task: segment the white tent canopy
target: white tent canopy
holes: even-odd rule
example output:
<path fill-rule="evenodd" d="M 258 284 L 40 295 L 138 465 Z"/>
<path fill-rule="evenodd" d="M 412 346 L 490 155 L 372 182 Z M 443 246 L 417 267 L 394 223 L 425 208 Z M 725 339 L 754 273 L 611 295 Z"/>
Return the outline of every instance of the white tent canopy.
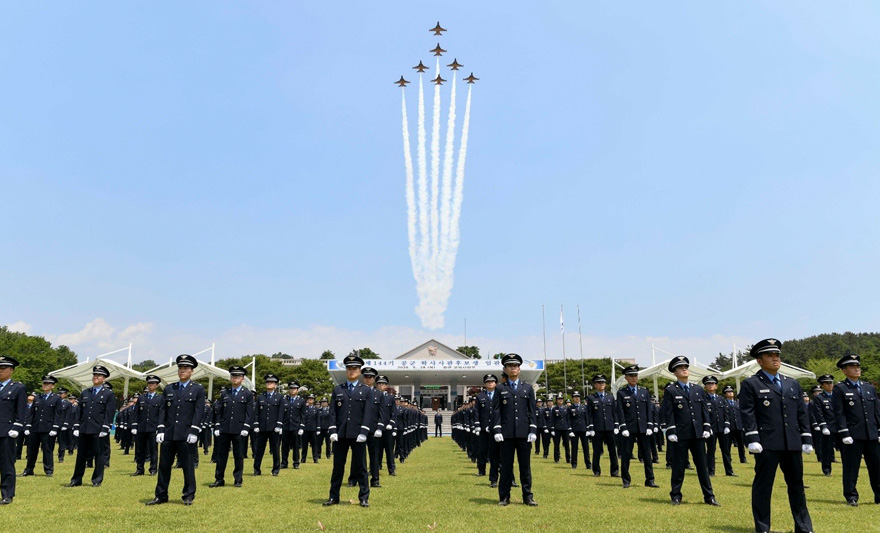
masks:
<path fill-rule="evenodd" d="M 656 379 L 661 378 L 673 381 L 677 379 L 667 368 L 669 363 L 672 359 L 671 358 L 646 368 L 639 370 L 639 379 L 653 378 L 656 386 Z M 689 380 L 695 383 L 699 383 L 704 376 L 713 375 L 721 379 L 721 372 L 695 362 L 689 365 L 690 375 Z M 616 391 L 625 384 L 625 376 L 622 375 L 613 382 L 613 389 Z M 655 388 L 655 394 L 658 392 Z"/>
<path fill-rule="evenodd" d="M 738 384 L 740 379 L 750 377 L 761 369 L 756 360 L 752 360 L 725 372 L 718 376 L 721 379 L 736 378 Z M 779 373 L 784 376 L 796 379 L 816 379 L 815 373 L 786 363 L 782 363 Z"/>
<path fill-rule="evenodd" d="M 226 370 L 222 369 L 204 361 L 198 361 L 198 366 L 193 370 L 192 379 L 208 378 L 210 383 L 208 395 L 212 395 L 213 381 L 216 378 L 230 380 L 230 373 Z M 145 374 L 153 374 L 160 378 L 164 387 L 178 381 L 177 372 L 177 366 L 173 361 L 148 370 Z M 250 389 L 255 389 L 253 381 L 246 376 L 244 379 L 244 386 Z"/>
<path fill-rule="evenodd" d="M 60 379 L 66 379 L 74 383 L 81 390 L 92 385 L 92 370 L 95 365 L 101 365 L 107 368 L 110 372 L 110 377 L 107 379 L 116 379 L 121 377 L 125 379 L 126 390 L 123 394 L 127 394 L 128 382 L 132 379 L 144 380 L 144 374 L 114 361 L 110 359 L 99 357 L 91 361 L 86 361 L 67 367 L 57 370 L 49 372 L 50 375 Z"/>

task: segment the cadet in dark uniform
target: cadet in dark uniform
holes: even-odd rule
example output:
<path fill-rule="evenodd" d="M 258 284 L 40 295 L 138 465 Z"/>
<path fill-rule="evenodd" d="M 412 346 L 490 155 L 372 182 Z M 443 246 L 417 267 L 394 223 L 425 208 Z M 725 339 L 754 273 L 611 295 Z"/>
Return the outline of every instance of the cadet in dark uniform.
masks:
<path fill-rule="evenodd" d="M 168 490 L 173 465 L 176 457 L 183 471 L 184 481 L 182 493 L 182 499 L 185 505 L 192 505 L 196 491 L 195 464 L 197 453 L 196 446 L 204 413 L 205 391 L 201 385 L 190 380 L 193 372 L 199 362 L 191 355 L 183 354 L 176 358 L 179 382 L 164 388 L 159 411 L 156 440 L 161 446 L 159 467 L 154 499 L 146 503 L 146 505 L 162 504 L 168 502 Z"/>
<path fill-rule="evenodd" d="M 534 444 L 534 454 L 539 455 L 541 451 L 542 442 L 546 433 L 548 444 L 550 438 L 545 419 L 544 414 L 543 398 L 537 397 L 536 400 L 536 414 L 537 438 Z"/>
<path fill-rule="evenodd" d="M 607 381 L 605 376 L 597 373 L 592 380 L 596 392 L 587 397 L 591 420 L 590 431 L 594 433 L 593 442 L 593 454 L 592 467 L 595 477 L 601 476 L 600 458 L 604 451 L 603 445 L 607 445 L 610 462 L 611 477 L 619 477 L 619 471 L 618 460 L 614 437 L 619 430 L 615 415 L 616 411 L 616 404 L 613 395 L 605 392 Z"/>
<path fill-rule="evenodd" d="M 254 454 L 254 476 L 261 476 L 261 465 L 263 456 L 268 442 L 272 461 L 272 476 L 278 476 L 280 469 L 279 444 L 279 438 L 283 430 L 284 412 L 286 404 L 281 394 L 276 393 L 276 388 L 279 381 L 278 377 L 271 373 L 264 376 L 267 391 L 258 395 L 255 404 L 255 416 L 252 428 L 256 436 L 256 450 Z"/>
<path fill-rule="evenodd" d="M 832 464 L 835 460 L 835 447 L 840 448 L 842 445 L 836 416 L 834 412 L 832 399 L 834 386 L 834 378 L 830 373 L 818 377 L 821 391 L 815 397 L 810 407 L 815 407 L 816 412 L 821 413 L 822 422 L 824 425 L 820 424 L 820 431 L 818 447 L 823 472 L 826 476 L 830 476 L 832 471 Z"/>
<path fill-rule="evenodd" d="M 861 380 L 860 355 L 848 355 L 840 359 L 837 364 L 846 376 L 845 380 L 835 385 L 832 400 L 839 435 L 841 436 L 841 456 L 843 475 L 843 492 L 848 505 L 858 506 L 859 495 L 857 484 L 862 457 L 864 458 L 874 496 L 874 502 L 880 505 L 880 432 L 880 400 L 874 387 Z"/>
<path fill-rule="evenodd" d="M 382 459 L 384 453 L 388 470 L 389 476 L 396 476 L 396 470 L 394 458 L 394 434 L 396 433 L 395 420 L 395 412 L 397 409 L 395 402 L 394 396 L 386 390 L 389 383 L 388 377 L 384 375 L 379 375 L 376 381 L 377 387 L 383 394 L 381 409 L 383 411 L 382 416 L 386 424 L 379 451 L 378 457 L 379 469 L 381 469 Z M 320 443 L 318 447 L 320 450 Z"/>
<path fill-rule="evenodd" d="M 812 440 L 806 407 L 802 399 L 802 390 L 797 380 L 780 375 L 782 342 L 772 338 L 760 341 L 752 347 L 750 352 L 762 369 L 742 383 L 739 395 L 745 437 L 749 451 L 756 455 L 755 475 L 752 486 L 752 508 L 756 532 L 770 532 L 771 508 L 771 496 L 777 468 L 782 469 L 788 489 L 788 496 L 796 533 L 810 532 L 813 528 L 805 497 L 803 474 L 803 453 L 812 453 Z"/>
<path fill-rule="evenodd" d="M 298 396 L 299 386 L 298 382 L 293 381 L 288 384 L 288 396 L 284 399 L 287 403 L 283 423 L 281 460 L 281 468 L 284 469 L 288 468 L 288 453 L 292 453 L 294 469 L 299 469 L 301 438 L 304 432 L 302 421 L 302 411 L 306 401 L 302 397 Z"/>
<path fill-rule="evenodd" d="M 561 391 L 556 398 L 556 404 L 551 409 L 551 418 L 552 422 L 551 429 L 551 434 L 554 446 L 553 452 L 554 456 L 554 462 L 558 463 L 561 455 L 560 450 L 560 441 L 562 441 L 565 453 L 566 464 L 571 463 L 569 441 L 571 432 L 571 428 L 569 420 L 569 410 L 564 403 L 564 395 Z"/>
<path fill-rule="evenodd" d="M 329 409 L 329 402 L 326 397 L 322 397 L 320 402 L 319 423 L 319 428 L 317 432 L 318 450 L 318 458 L 321 459 L 322 455 L 322 450 L 326 452 L 326 456 L 328 459 L 332 456 L 329 429 L 330 422 Z M 392 452 L 392 462 L 393 460 L 393 450 Z M 396 430 L 393 434 L 396 435 Z"/>
<path fill-rule="evenodd" d="M 330 440 L 335 443 L 334 462 L 328 500 L 322 505 L 327 506 L 339 504 L 341 486 L 350 449 L 353 463 L 358 468 L 359 504 L 363 507 L 368 507 L 370 490 L 365 460 L 365 447 L 368 433 L 375 427 L 375 411 L 367 406 L 372 398 L 372 391 L 358 381 L 364 362 L 360 357 L 349 355 L 343 361 L 346 368 L 347 382 L 334 387 L 331 398 L 333 403 L 330 409 Z"/>
<path fill-rule="evenodd" d="M 149 473 L 154 476 L 157 472 L 158 458 L 158 445 L 156 441 L 156 434 L 158 430 L 160 408 L 163 401 L 162 395 L 156 392 L 161 379 L 155 375 L 146 375 L 147 390 L 136 398 L 135 413 L 132 423 L 132 433 L 136 440 L 135 452 L 136 472 L 130 475 L 135 476 L 144 475 L 144 465 L 149 457 Z"/>
<path fill-rule="evenodd" d="M 364 458 L 369 461 L 366 466 L 370 479 L 370 488 L 382 488 L 379 479 L 378 447 L 381 443 L 385 422 L 381 415 L 386 414 L 381 410 L 382 396 L 381 391 L 375 388 L 375 383 L 378 373 L 374 368 L 366 366 L 361 369 L 362 385 L 370 389 L 371 396 L 365 408 L 372 411 L 371 419 L 375 422 L 367 433 L 366 453 Z M 348 487 L 353 487 L 357 484 L 358 468 L 352 461 L 348 482 Z M 364 419 L 367 416 L 365 412 Z"/>
<path fill-rule="evenodd" d="M 74 450 L 76 449 L 77 439 L 74 438 L 73 433 L 74 424 L 79 420 L 79 413 L 80 407 L 78 399 L 75 395 L 70 395 L 68 399 L 70 406 L 68 410 L 67 417 L 62 428 L 66 426 L 68 435 L 68 442 L 67 455 L 72 455 Z"/>
<path fill-rule="evenodd" d="M 511 488 L 513 481 L 513 463 L 516 456 L 519 468 L 523 499 L 523 503 L 530 506 L 537 506 L 531 488 L 531 472 L 530 468 L 531 444 L 537 440 L 536 409 L 535 393 L 531 384 L 520 381 L 519 377 L 522 358 L 517 354 L 510 353 L 502 356 L 502 364 L 509 379 L 501 385 L 494 396 L 493 407 L 493 421 L 492 429 L 495 441 L 501 443 L 501 460 L 499 490 L 499 505 L 504 506 L 509 505 Z"/>
<path fill-rule="evenodd" d="M 12 380 L 12 375 L 19 362 L 10 356 L 0 356 L 0 505 L 6 505 L 11 504 L 15 495 L 16 476 L 14 466 L 16 450 L 16 440 L 24 430 L 27 419 L 27 411 L 26 404 L 27 394 L 23 384 Z"/>
<path fill-rule="evenodd" d="M 442 429 L 443 417 L 441 413 L 437 412 L 434 417 L 435 431 L 435 438 L 442 437 Z"/>
<path fill-rule="evenodd" d="M 62 399 L 53 390 L 58 380 L 50 375 L 42 376 L 42 392 L 36 396 L 30 415 L 30 419 L 25 428 L 25 435 L 29 436 L 27 463 L 20 477 L 33 476 L 38 454 L 42 449 L 43 457 L 43 469 L 46 477 L 52 477 L 54 470 L 54 454 L 55 438 L 63 424 L 62 409 Z"/>
<path fill-rule="evenodd" d="M 621 461 L 621 476 L 624 488 L 628 488 L 631 483 L 629 468 L 634 444 L 638 442 L 638 449 L 645 470 L 645 486 L 653 488 L 659 487 L 655 482 L 649 440 L 652 436 L 656 426 L 653 416 L 652 401 L 647 389 L 638 387 L 638 380 L 639 366 L 631 365 L 622 370 L 628 384 L 617 391 L 617 401 L 620 423 L 620 432 L 623 442 L 623 447 Z"/>
<path fill-rule="evenodd" d="M 73 436 L 78 439 L 78 451 L 74 472 L 68 487 L 74 487 L 82 485 L 82 478 L 85 472 L 86 462 L 94 457 L 94 469 L 91 481 L 93 486 L 100 486 L 103 480 L 103 476 L 106 463 L 104 459 L 104 439 L 108 437 L 116 409 L 116 400 L 112 391 L 105 386 L 105 381 L 110 375 L 109 370 L 101 365 L 95 365 L 93 369 L 93 387 L 82 390 L 81 400 L 79 408 L 79 417 L 73 427 Z"/>
<path fill-rule="evenodd" d="M 680 505 L 682 498 L 681 488 L 683 483 L 685 468 L 689 452 L 693 457 L 705 503 L 715 506 L 719 505 L 714 495 L 707 468 L 703 441 L 710 438 L 710 423 L 705 392 L 699 385 L 688 384 L 689 372 L 689 359 L 683 356 L 676 356 L 668 363 L 668 370 L 676 376 L 677 382 L 669 384 L 665 389 L 661 407 L 661 414 L 667 426 L 667 442 L 672 454 L 671 497 L 673 505 Z"/>
<path fill-rule="evenodd" d="M 58 463 L 63 463 L 68 450 L 71 446 L 70 442 L 71 438 L 68 424 L 71 403 L 68 397 L 68 390 L 62 387 L 58 389 L 58 393 L 61 399 L 61 426 L 58 432 L 57 440 L 58 458 Z"/>
<path fill-rule="evenodd" d="M 496 484 L 498 480 L 500 447 L 496 446 L 491 431 L 493 417 L 492 408 L 498 380 L 494 374 L 486 374 L 483 378 L 485 391 L 478 393 L 475 400 L 475 429 L 479 444 L 479 448 L 477 460 L 478 476 L 485 476 L 487 462 L 489 465 L 489 480 L 491 485 Z"/>
<path fill-rule="evenodd" d="M 723 390 L 725 398 L 722 405 L 726 412 L 725 417 L 729 422 L 730 432 L 723 441 L 723 445 L 727 447 L 727 453 L 730 454 L 730 449 L 732 442 L 736 442 L 740 463 L 747 463 L 745 452 L 745 446 L 743 436 L 743 428 L 739 402 L 735 398 L 735 388 L 727 384 Z"/>
<path fill-rule="evenodd" d="M 705 376 L 702 381 L 707 398 L 707 405 L 711 427 L 711 435 L 706 442 L 707 454 L 707 465 L 710 476 L 715 476 L 716 452 L 720 444 L 723 465 L 727 476 L 737 477 L 733 471 L 731 457 L 729 453 L 729 448 L 724 447 L 724 440 L 730 432 L 730 422 L 727 418 L 727 412 L 723 406 L 721 397 L 717 395 L 718 379 L 714 376 Z"/>
<path fill-rule="evenodd" d="M 320 412 L 319 408 L 315 404 L 315 394 L 308 394 L 306 400 L 306 404 L 302 411 L 302 420 L 304 432 L 302 440 L 301 462 L 306 463 L 309 446 L 311 446 L 313 463 L 318 463 L 318 454 L 319 446 L 317 437 L 318 427 L 318 419 Z"/>
<path fill-rule="evenodd" d="M 592 465 L 590 455 L 589 438 L 593 435 L 589 428 L 591 422 L 590 411 L 587 405 L 581 402 L 582 399 L 580 391 L 574 391 L 573 396 L 573 404 L 569 410 L 569 419 L 571 430 L 570 436 L 571 440 L 571 467 L 577 470 L 578 462 L 578 448 L 580 443 L 582 446 L 585 466 L 588 470 L 592 469 Z"/>
<path fill-rule="evenodd" d="M 254 415 L 254 401 L 252 392 L 242 385 L 246 370 L 240 366 L 233 366 L 229 368 L 231 385 L 227 390 L 222 391 L 215 413 L 215 422 L 214 429 L 216 460 L 215 481 L 209 485 L 210 488 L 221 487 L 225 485 L 225 472 L 231 447 L 233 455 L 234 468 L 233 473 L 235 487 L 241 487 L 243 480 L 243 462 L 246 443 L 244 439 L 249 434 Z"/>
<path fill-rule="evenodd" d="M 822 455 L 823 451 L 822 441 L 823 435 L 823 430 L 828 432 L 829 437 L 831 432 L 828 431 L 823 412 L 822 403 L 819 399 L 823 389 L 818 385 L 814 385 L 810 390 L 810 400 L 807 404 L 808 417 L 817 458 L 818 463 L 823 463 Z M 826 473 L 823 468 L 823 474 L 828 476 L 830 472 Z"/>

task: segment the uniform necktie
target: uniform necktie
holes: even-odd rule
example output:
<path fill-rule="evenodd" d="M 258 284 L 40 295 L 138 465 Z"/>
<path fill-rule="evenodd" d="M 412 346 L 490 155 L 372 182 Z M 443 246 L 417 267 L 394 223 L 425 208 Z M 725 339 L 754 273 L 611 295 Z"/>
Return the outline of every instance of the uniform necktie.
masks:
<path fill-rule="evenodd" d="M 781 393 L 782 390 L 781 382 L 778 377 L 774 377 L 773 383 Z"/>
<path fill-rule="evenodd" d="M 349 392 L 353 391 L 354 385 L 353 383 L 349 383 L 348 386 L 348 388 Z"/>
<path fill-rule="evenodd" d="M 5 388 L 6 384 L 7 383 L 0 383 L 0 391 L 1 393 L 4 388 Z"/>

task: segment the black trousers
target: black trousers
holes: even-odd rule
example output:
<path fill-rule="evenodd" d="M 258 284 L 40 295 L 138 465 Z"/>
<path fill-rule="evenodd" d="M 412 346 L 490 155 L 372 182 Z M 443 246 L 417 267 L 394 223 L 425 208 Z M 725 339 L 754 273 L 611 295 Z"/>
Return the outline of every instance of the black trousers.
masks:
<path fill-rule="evenodd" d="M 579 443 L 582 447 L 585 467 L 589 469 L 593 467 L 590 458 L 590 439 L 587 437 L 586 432 L 575 432 L 575 437 L 571 439 L 571 467 L 576 468 L 578 464 L 578 451 Z"/>
<path fill-rule="evenodd" d="M 732 466 L 732 459 L 730 451 L 731 445 L 731 434 L 724 435 L 723 432 L 713 437 L 719 439 L 719 447 L 721 452 L 722 460 L 726 475 L 732 475 L 734 474 Z"/>
<path fill-rule="evenodd" d="M 611 475 L 617 475 L 619 472 L 619 468 L 613 433 L 612 431 L 597 431 L 593 439 L 593 455 L 592 468 L 594 473 L 601 474 L 600 458 L 603 452 L 603 445 L 608 447 L 610 463 Z"/>
<path fill-rule="evenodd" d="M 23 430 L 20 430 L 19 436 L 15 439 L 15 449 L 16 459 L 21 459 L 25 442 L 27 438 L 24 434 Z"/>
<path fill-rule="evenodd" d="M 794 520 L 796 533 L 805 533 L 813 530 L 811 519 L 808 511 L 804 489 L 802 452 L 798 451 L 783 451 L 765 450 L 755 456 L 755 475 L 752 487 L 752 509 L 756 531 L 769 531 L 771 516 L 771 496 L 777 468 L 781 468 L 787 485 L 789 503 Z"/>
<path fill-rule="evenodd" d="M 15 494 L 16 478 L 16 474 L 14 466 L 16 449 L 16 440 L 5 435 L 0 436 L 0 497 L 5 498 L 14 498 Z"/>
<path fill-rule="evenodd" d="M 858 501 L 859 495 L 857 488 L 858 475 L 862 457 L 864 457 L 869 476 L 870 484 L 874 494 L 875 502 L 880 502 L 880 444 L 875 440 L 854 440 L 852 445 L 841 444 L 841 455 L 843 475 L 843 491 L 845 499 Z"/>
<path fill-rule="evenodd" d="M 494 438 L 489 431 L 479 433 L 478 440 L 479 448 L 477 458 L 477 465 L 479 475 L 486 475 L 486 466 L 489 461 L 489 456 L 491 445 L 494 441 Z"/>
<path fill-rule="evenodd" d="M 643 464 L 646 482 L 654 481 L 653 463 L 652 461 L 649 441 L 652 437 L 642 433 L 636 433 L 627 438 L 622 437 L 622 445 L 624 449 L 621 459 L 621 478 L 622 482 L 627 484 L 631 483 L 631 478 L 629 469 L 633 448 L 636 442 L 638 442 L 638 452 Z"/>
<path fill-rule="evenodd" d="M 395 438 L 393 436 L 392 431 L 384 431 L 382 438 L 382 442 L 379 451 L 379 462 L 381 466 L 383 459 L 383 454 L 385 457 L 386 464 L 389 474 L 390 474 L 395 472 L 394 445 Z M 319 440 L 317 448 L 318 452 L 318 457 L 320 457 L 320 452 L 321 446 Z"/>
<path fill-rule="evenodd" d="M 162 500 L 168 500 L 168 489 L 175 460 L 179 461 L 183 473 L 184 481 L 182 495 L 183 500 L 193 500 L 196 492 L 195 464 L 193 455 L 197 452 L 197 446 L 187 444 L 186 440 L 173 440 L 162 442 L 157 481 L 155 492 L 155 498 Z"/>
<path fill-rule="evenodd" d="M 490 445 L 488 455 L 489 467 L 489 471 L 488 475 L 490 483 L 498 482 L 501 463 L 501 443 L 495 442 L 494 437 L 490 437 Z M 512 478 L 512 483 L 514 483 L 516 479 L 515 474 Z"/>
<path fill-rule="evenodd" d="M 313 461 L 317 461 L 318 457 L 319 448 L 316 431 L 305 431 L 302 439 L 301 462 L 306 462 L 309 446 L 312 448 L 312 457 Z"/>
<path fill-rule="evenodd" d="M 832 471 L 832 462 L 834 461 L 835 457 L 834 449 L 836 440 L 839 441 L 837 435 L 824 435 L 820 433 L 818 441 L 814 440 L 814 442 L 818 442 L 818 450 L 817 454 L 821 460 L 822 468 L 823 473 L 830 474 Z M 842 441 L 837 443 L 842 446 Z"/>
<path fill-rule="evenodd" d="M 540 454 L 542 441 L 543 433 L 544 428 L 537 428 L 537 439 L 533 444 L 534 454 L 536 455 Z"/>
<path fill-rule="evenodd" d="M 135 452 L 136 472 L 143 473 L 146 460 L 149 459 L 149 472 L 153 473 L 157 472 L 158 458 L 158 445 L 155 440 L 156 432 L 137 432 L 136 439 Z"/>
<path fill-rule="evenodd" d="M 380 471 L 381 461 L 380 456 L 381 450 L 384 444 L 384 432 L 382 437 L 368 437 L 367 446 L 369 458 L 369 473 L 371 482 L 380 482 Z"/>
<path fill-rule="evenodd" d="M 31 432 L 29 438 L 26 467 L 24 471 L 30 474 L 33 474 L 39 452 L 42 451 L 43 457 L 43 470 L 48 476 L 54 473 L 54 457 L 55 437 L 50 436 L 48 432 L 42 433 Z"/>
<path fill-rule="evenodd" d="M 442 435 L 442 426 L 438 424 L 436 424 L 435 427 L 435 437 L 441 437 Z"/>
<path fill-rule="evenodd" d="M 272 431 L 266 430 L 256 434 L 254 437 L 255 442 L 254 461 L 254 473 L 261 473 L 262 460 L 268 443 L 270 453 L 272 457 L 272 472 L 276 473 L 280 471 L 279 440 L 280 435 Z"/>
<path fill-rule="evenodd" d="M 737 447 L 739 458 L 739 462 L 743 464 L 747 463 L 746 454 L 746 446 L 744 443 L 743 434 L 743 430 L 731 430 L 731 433 L 727 436 L 729 437 L 727 443 L 729 451 L 731 444 L 735 443 Z"/>
<path fill-rule="evenodd" d="M 294 465 L 300 465 L 300 453 L 301 439 L 298 433 L 298 429 L 288 431 L 285 429 L 282 434 L 281 451 L 281 465 L 286 468 L 288 464 L 288 454 L 292 453 Z"/>
<path fill-rule="evenodd" d="M 332 444 L 333 444 L 330 440 L 330 433 L 328 429 L 324 428 L 318 436 L 319 445 L 318 448 L 318 456 L 320 460 L 322 453 L 322 447 L 325 452 L 325 456 L 329 459 L 332 455 Z M 394 455 L 392 452 L 392 456 Z"/>
<path fill-rule="evenodd" d="M 58 434 L 57 445 L 58 453 L 58 457 L 59 461 L 63 461 L 63 459 L 68 450 L 73 451 L 72 439 L 72 435 L 70 430 L 61 430 Z"/>
<path fill-rule="evenodd" d="M 703 495 L 704 501 L 714 497 L 713 491 L 707 468 L 704 445 L 701 439 L 682 439 L 677 442 L 669 442 L 668 446 L 672 454 L 671 490 L 670 495 L 673 500 L 681 500 L 682 496 L 681 489 L 685 475 L 685 471 L 688 460 L 688 451 L 692 455 L 694 466 L 696 470 Z"/>
<path fill-rule="evenodd" d="M 530 458 L 531 447 L 526 438 L 506 438 L 500 443 L 500 456 L 501 460 L 499 486 L 499 500 L 509 499 L 513 480 L 513 465 L 515 456 L 519 465 L 520 483 L 524 500 L 533 497 L 531 489 L 531 481 Z"/>
<path fill-rule="evenodd" d="M 215 471 L 215 481 L 225 481 L 225 473 L 230 451 L 232 451 L 234 467 L 233 473 L 234 483 L 242 483 L 245 442 L 244 438 L 240 434 L 230 433 L 220 433 L 220 435 L 215 437 L 216 464 Z"/>
<path fill-rule="evenodd" d="M 543 458 L 548 458 L 549 453 L 550 449 L 551 437 L 549 430 L 545 431 L 547 432 L 541 434 L 539 437 L 541 441 L 543 448 Z"/>
<path fill-rule="evenodd" d="M 333 467 L 331 479 L 329 498 L 338 501 L 340 497 L 340 491 L 345 471 L 346 462 L 350 450 L 352 455 L 352 466 L 356 472 L 356 479 L 360 488 L 358 496 L 359 501 L 369 500 L 370 490 L 368 479 L 368 473 L 366 467 L 366 443 L 357 443 L 355 439 L 340 438 L 335 444 Z"/>
<path fill-rule="evenodd" d="M 102 483 L 105 468 L 104 453 L 104 439 L 95 434 L 86 434 L 80 433 L 78 440 L 78 449 L 75 467 L 71 482 L 75 484 L 81 484 L 83 476 L 85 472 L 86 462 L 94 457 L 94 467 L 93 474 L 91 479 L 92 483 Z"/>
<path fill-rule="evenodd" d="M 557 463 L 560 459 L 560 441 L 562 441 L 564 447 L 566 463 L 570 463 L 571 459 L 570 455 L 569 436 L 567 430 L 556 430 L 556 434 L 553 438 L 554 446 L 554 459 Z"/>

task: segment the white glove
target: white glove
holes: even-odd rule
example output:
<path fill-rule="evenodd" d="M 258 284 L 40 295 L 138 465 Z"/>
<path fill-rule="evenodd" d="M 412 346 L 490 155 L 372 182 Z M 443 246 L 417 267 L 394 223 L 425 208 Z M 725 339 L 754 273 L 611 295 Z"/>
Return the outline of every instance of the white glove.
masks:
<path fill-rule="evenodd" d="M 243 437 L 247 437 L 248 435 L 248 431 L 243 429 L 242 431 L 241 429 L 240 436 Z"/>
<path fill-rule="evenodd" d="M 333 442 L 337 442 L 338 440 L 338 435 L 336 434 L 331 434 L 330 437 L 330 441 Z"/>
<path fill-rule="evenodd" d="M 29 436 L 30 434 L 30 430 L 25 430 L 24 433 L 25 436 Z"/>
<path fill-rule="evenodd" d="M 574 438 L 575 436 L 574 432 L 570 432 L 569 435 L 570 438 Z"/>
<path fill-rule="evenodd" d="M 827 436 L 831 434 L 830 430 L 827 428 L 823 428 L 822 430 L 822 434 Z"/>
<path fill-rule="evenodd" d="M 753 442 L 748 444 L 748 448 L 749 452 L 754 454 L 758 454 L 763 452 L 763 448 L 761 444 L 756 442 Z"/>
<path fill-rule="evenodd" d="M 137 429 L 132 429 L 131 431 L 132 435 L 137 435 Z"/>
<path fill-rule="evenodd" d="M 297 433 L 297 435 L 301 436 L 302 435 L 304 434 L 304 430 L 303 429 L 299 429 Z"/>
<path fill-rule="evenodd" d="M 161 432 L 158 432 L 156 436 L 156 442 L 160 444 L 164 442 L 165 438 L 165 434 Z"/>
<path fill-rule="evenodd" d="M 555 437 L 555 431 L 551 431 L 551 436 Z"/>
<path fill-rule="evenodd" d="M 549 430 L 545 428 L 543 432 L 545 433 L 549 433 Z"/>
<path fill-rule="evenodd" d="M 588 436 L 590 436 L 591 437 L 596 435 L 595 431 L 592 431 L 592 430 L 588 432 Z"/>
<path fill-rule="evenodd" d="M 629 437 L 630 435 L 628 429 L 624 429 L 621 433 L 622 436 L 625 437 Z"/>
<path fill-rule="evenodd" d="M 813 451 L 813 446 L 809 444 L 804 444 L 803 446 L 802 444 L 802 449 L 803 453 L 807 454 L 811 454 Z"/>
<path fill-rule="evenodd" d="M 254 433 L 256 434 L 260 433 L 260 428 L 258 427 L 254 427 L 256 428 L 253 428 Z"/>
<path fill-rule="evenodd" d="M 280 435 L 281 433 L 282 435 L 283 429 L 280 427 L 276 427 L 274 430 L 274 432 Z"/>
<path fill-rule="evenodd" d="M 647 437 L 648 436 L 652 436 L 654 432 L 653 431 L 652 429 L 648 429 L 646 432 Z"/>
<path fill-rule="evenodd" d="M 378 438 L 382 437 L 382 431 L 381 429 L 377 429 L 374 434 L 374 438 Z"/>
<path fill-rule="evenodd" d="M 367 438 L 367 436 L 362 434 L 359 434 L 356 439 L 357 444 L 358 443 L 362 443 L 366 442 Z"/>
<path fill-rule="evenodd" d="M 387 430 L 392 430 L 393 428 L 392 424 L 387 424 L 385 428 Z"/>
<path fill-rule="evenodd" d="M 854 441 L 852 437 L 844 437 L 842 440 L 843 443 L 847 445 L 849 445 L 853 444 Z"/>
<path fill-rule="evenodd" d="M 186 442 L 189 444 L 195 444 L 198 440 L 198 436 L 193 434 L 189 434 L 187 437 Z"/>
<path fill-rule="evenodd" d="M 53 430 L 49 432 L 50 437 L 55 437 L 57 435 L 57 431 Z"/>
<path fill-rule="evenodd" d="M 725 427 L 723 431 L 723 434 L 726 435 L 730 433 L 730 428 Z"/>
<path fill-rule="evenodd" d="M 503 442 L 504 438 L 502 434 L 499 433 L 494 435 L 494 440 L 497 442 Z"/>
<path fill-rule="evenodd" d="M 213 433 L 215 437 L 219 437 L 220 433 L 220 431 L 215 429 Z"/>
<path fill-rule="evenodd" d="M 397 435 L 397 431 L 394 431 L 392 434 L 393 437 L 396 437 Z"/>
<path fill-rule="evenodd" d="M 667 438 L 668 441 L 673 443 L 677 443 L 678 441 L 677 435 L 668 435 Z"/>
<path fill-rule="evenodd" d="M 19 432 L 15 430 L 9 430 L 8 435 L 9 437 L 14 439 L 19 437 Z M 78 437 L 78 431 L 74 431 L 76 437 L 77 435 Z"/>
<path fill-rule="evenodd" d="M 320 435 L 321 434 L 321 430 L 319 428 L 316 432 L 316 435 Z"/>
<path fill-rule="evenodd" d="M 878 437 L 878 443 L 880 443 L 880 437 Z"/>
<path fill-rule="evenodd" d="M 73 430 L 73 436 L 75 437 L 79 437 L 79 430 Z M 18 433 L 16 432 L 14 433 L 16 433 L 14 437 L 17 437 Z M 14 436 L 11 433 L 13 432 L 10 432 L 10 436 Z"/>
<path fill-rule="evenodd" d="M 613 431 L 613 434 L 616 435 L 619 433 L 619 429 L 617 428 L 616 427 Z"/>
<path fill-rule="evenodd" d="M 528 437 L 527 438 L 527 442 L 532 443 L 536 441 L 537 437 L 535 433 L 529 433 Z"/>
<path fill-rule="evenodd" d="M 479 436 L 480 432 L 480 428 L 475 428 L 474 433 L 474 435 Z"/>
<path fill-rule="evenodd" d="M 712 434 L 708 431 L 704 431 L 702 434 L 702 438 L 704 439 L 708 439 L 711 435 Z"/>
<path fill-rule="evenodd" d="M 99 433 L 99 437 L 102 438 L 107 436 L 108 434 L 109 433 L 103 431 Z"/>

